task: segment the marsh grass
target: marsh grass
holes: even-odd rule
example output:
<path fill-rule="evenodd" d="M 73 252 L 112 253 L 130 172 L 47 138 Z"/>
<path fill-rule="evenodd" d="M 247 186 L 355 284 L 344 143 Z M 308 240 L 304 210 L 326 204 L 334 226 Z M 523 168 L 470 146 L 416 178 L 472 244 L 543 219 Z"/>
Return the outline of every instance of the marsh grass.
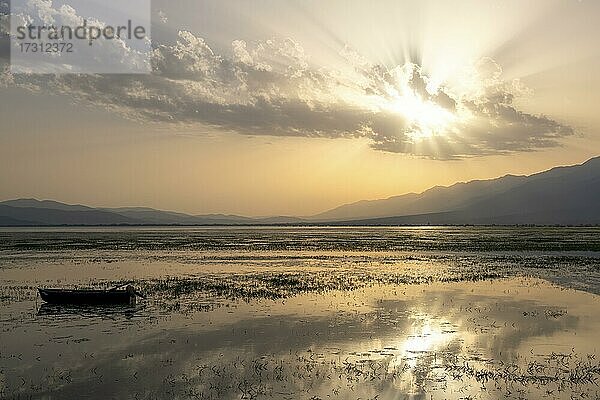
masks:
<path fill-rule="evenodd" d="M 219 299 L 250 301 L 258 299 L 283 299 L 302 294 L 311 293 L 322 294 L 336 290 L 349 291 L 372 286 L 429 284 L 436 282 L 448 282 L 477 281 L 504 278 L 505 275 L 487 271 L 423 275 L 390 273 L 359 270 L 324 270 L 305 272 L 271 272 L 207 276 L 192 278 L 169 277 L 165 279 L 141 281 L 136 283 L 142 291 L 151 295 L 152 300 L 157 306 L 186 311 L 190 311 L 205 308 L 209 310 L 220 303 Z"/>
<path fill-rule="evenodd" d="M 486 393 L 488 398 L 575 398 L 593 398 L 597 393 L 597 384 L 600 374 L 600 366 L 593 356 L 582 357 L 576 354 L 559 355 L 554 353 L 523 361 L 519 364 L 505 364 L 488 360 L 462 359 L 442 350 L 438 352 L 425 352 L 416 355 L 402 356 L 388 349 L 379 353 L 374 352 L 357 355 L 350 353 L 322 353 L 310 350 L 285 354 L 267 354 L 255 357 L 238 356 L 229 358 L 222 356 L 211 362 L 199 360 L 184 372 L 172 373 L 167 371 L 162 376 L 162 391 L 145 394 L 144 398 L 162 398 L 166 395 L 172 398 L 216 400 L 221 399 L 339 399 L 350 398 L 373 399 L 391 398 L 393 393 L 419 398 L 448 398 L 448 394 L 453 393 L 452 398 L 469 398 L 471 391 Z"/>

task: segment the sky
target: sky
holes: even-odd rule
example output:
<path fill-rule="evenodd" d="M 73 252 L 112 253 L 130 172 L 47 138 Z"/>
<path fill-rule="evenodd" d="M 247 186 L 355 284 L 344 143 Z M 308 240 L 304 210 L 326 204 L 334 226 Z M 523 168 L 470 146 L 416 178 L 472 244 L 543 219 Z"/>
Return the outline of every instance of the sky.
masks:
<path fill-rule="evenodd" d="M 599 2 L 583 0 L 495 1 L 247 1 L 153 0 L 152 5 L 152 75 L 51 75 L 11 74 L 7 66 L 6 34 L 0 42 L 0 199 L 31 197 L 97 206 L 145 206 L 197 214 L 224 213 L 251 215 L 311 215 L 349 202 L 423 191 L 433 186 L 513 174 L 529 174 L 556 166 L 580 163 L 600 153 L 600 78 L 600 55 Z M 35 0 L 60 21 L 65 11 L 50 0 Z"/>

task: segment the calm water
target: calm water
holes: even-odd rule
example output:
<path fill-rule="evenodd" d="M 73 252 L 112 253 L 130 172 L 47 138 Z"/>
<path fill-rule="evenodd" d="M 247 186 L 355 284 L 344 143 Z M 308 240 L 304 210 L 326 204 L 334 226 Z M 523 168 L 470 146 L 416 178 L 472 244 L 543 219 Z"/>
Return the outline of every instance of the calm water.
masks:
<path fill-rule="evenodd" d="M 5 229 L 0 231 L 0 300 L 2 327 L 0 334 L 0 398 L 264 399 L 539 398 L 598 398 L 600 371 L 596 338 L 600 323 L 600 228 L 437 228 L 212 228 Z M 129 280 L 149 296 L 134 307 L 112 308 L 54 307 L 40 303 L 35 287 L 110 287 Z"/>

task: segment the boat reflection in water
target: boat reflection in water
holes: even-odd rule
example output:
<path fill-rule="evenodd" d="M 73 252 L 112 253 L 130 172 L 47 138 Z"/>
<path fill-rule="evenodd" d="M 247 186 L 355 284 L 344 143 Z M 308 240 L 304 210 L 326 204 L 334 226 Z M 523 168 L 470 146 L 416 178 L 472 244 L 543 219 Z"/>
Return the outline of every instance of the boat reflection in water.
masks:
<path fill-rule="evenodd" d="M 37 317 L 69 318 L 74 317 L 108 319 L 131 319 L 137 316 L 145 307 L 141 305 L 115 304 L 110 306 L 102 305 L 90 305 L 58 304 L 42 303 L 37 311 Z"/>

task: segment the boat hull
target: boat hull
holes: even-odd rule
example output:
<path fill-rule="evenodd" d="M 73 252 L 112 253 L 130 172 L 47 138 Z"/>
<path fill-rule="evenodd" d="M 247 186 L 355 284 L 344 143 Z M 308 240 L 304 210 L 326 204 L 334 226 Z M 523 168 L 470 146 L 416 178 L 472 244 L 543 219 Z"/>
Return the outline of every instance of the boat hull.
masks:
<path fill-rule="evenodd" d="M 135 295 L 123 290 L 116 291 L 94 290 L 76 290 L 54 289 L 48 289 L 38 288 L 41 297 L 45 302 L 53 304 L 74 304 L 103 305 L 126 304 L 135 304 Z"/>

